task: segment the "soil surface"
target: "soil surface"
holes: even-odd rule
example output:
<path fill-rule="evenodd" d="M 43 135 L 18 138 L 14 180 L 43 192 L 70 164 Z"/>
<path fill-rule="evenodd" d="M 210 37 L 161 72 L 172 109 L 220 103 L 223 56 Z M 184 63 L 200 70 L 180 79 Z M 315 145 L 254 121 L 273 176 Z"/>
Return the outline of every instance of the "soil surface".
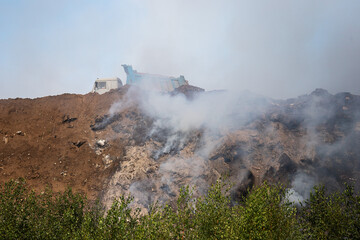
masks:
<path fill-rule="evenodd" d="M 360 97 L 349 93 L 329 94 L 326 90 L 318 89 L 308 95 L 286 100 L 274 100 L 249 96 L 240 99 L 241 105 L 236 105 L 230 118 L 239 120 L 239 124 L 227 129 L 217 129 L 216 133 L 203 126 L 191 130 L 173 129 L 159 123 L 168 123 L 171 116 L 160 117 L 144 108 L 144 92 L 125 86 L 101 95 L 94 93 L 84 95 L 66 94 L 35 99 L 16 99 L 0 100 L 0 183 L 21 177 L 25 178 L 28 184 L 37 191 L 43 191 L 46 186 L 50 186 L 55 191 L 63 191 L 68 185 L 78 192 L 84 193 L 92 200 L 99 198 L 108 208 L 113 198 L 121 194 L 132 194 L 135 198 L 135 205 L 145 211 L 153 201 L 165 202 L 173 199 L 178 195 L 180 186 L 189 185 L 196 185 L 198 194 L 206 193 L 207 188 L 221 176 L 226 175 L 234 185 L 231 193 L 234 198 L 239 198 L 246 194 L 246 190 L 265 181 L 276 183 L 280 181 L 305 196 L 313 184 L 324 183 L 331 191 L 340 188 L 343 182 L 351 182 L 359 191 L 360 181 Z M 189 86 L 177 90 L 169 95 L 170 99 L 182 94 L 189 104 L 199 102 L 202 95 L 210 98 L 225 91 L 204 92 L 201 88 Z M 174 104 L 184 100 L 177 99 Z M 246 116 L 246 121 L 240 118 Z"/>
<path fill-rule="evenodd" d="M 25 178 L 28 184 L 36 190 L 41 191 L 47 186 L 52 187 L 54 191 L 63 191 L 67 186 L 71 186 L 73 190 L 84 193 L 91 199 L 95 199 L 103 188 L 106 181 L 116 168 L 119 160 L 115 160 L 111 166 L 106 168 L 103 158 L 103 154 L 97 154 L 95 150 L 97 146 L 96 141 L 103 138 L 105 133 L 92 131 L 90 126 L 95 123 L 95 119 L 106 114 L 112 103 L 121 99 L 126 88 L 119 91 L 113 91 L 102 95 L 91 93 L 84 95 L 65 94 L 34 99 L 18 99 L 0 100 L 0 182 L 21 177 Z M 122 151 L 122 145 L 120 141 L 116 146 L 113 146 L 112 151 Z"/>

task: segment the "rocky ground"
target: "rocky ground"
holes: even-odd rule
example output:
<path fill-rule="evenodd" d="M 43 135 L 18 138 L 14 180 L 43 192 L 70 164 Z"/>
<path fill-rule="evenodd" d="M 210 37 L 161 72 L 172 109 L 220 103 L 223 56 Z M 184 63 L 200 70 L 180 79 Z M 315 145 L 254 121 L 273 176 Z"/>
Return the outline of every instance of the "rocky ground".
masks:
<path fill-rule="evenodd" d="M 149 95 L 141 90 L 124 86 L 118 90 L 101 95 L 91 93 L 84 95 L 66 94 L 35 99 L 18 99 L 0 100 L 0 182 L 23 176 L 36 191 L 42 191 L 46 185 L 60 192 L 67 186 L 84 193 L 92 200 L 100 198 L 107 207 L 118 194 L 132 194 L 135 198 L 134 206 L 140 206 L 145 213 L 150 203 L 156 201 L 165 202 L 177 196 L 180 186 L 191 185 L 196 186 L 195 194 L 204 194 L 208 186 L 225 174 L 234 185 L 231 194 L 236 199 L 245 194 L 247 189 L 264 181 L 281 182 L 305 197 L 314 184 L 325 183 L 330 190 L 339 189 L 344 181 L 359 186 L 360 166 L 360 97 L 349 93 L 330 94 L 324 90 L 318 89 L 310 94 L 287 100 L 274 100 L 245 93 L 216 108 L 223 100 L 225 92 L 205 92 L 200 88 L 188 86 L 166 96 L 161 94 Z"/>

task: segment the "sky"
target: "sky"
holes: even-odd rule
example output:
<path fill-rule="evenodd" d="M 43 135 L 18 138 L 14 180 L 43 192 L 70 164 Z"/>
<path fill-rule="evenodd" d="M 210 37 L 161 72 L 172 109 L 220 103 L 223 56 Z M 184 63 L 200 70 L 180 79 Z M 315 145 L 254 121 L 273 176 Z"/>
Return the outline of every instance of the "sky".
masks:
<path fill-rule="evenodd" d="M 229 89 L 240 92 L 246 90 L 259 94 L 275 98 L 284 98 L 295 97 L 312 92 L 316 88 L 325 88 L 331 93 L 347 91 L 356 94 L 360 94 L 360 1 L 356 0 L 271 0 L 221 0 L 110 0 L 106 1 L 84 0 L 71 1 L 27 0 L 0 0 L 0 98 L 32 98 L 65 93 L 77 93 L 84 94 L 90 92 L 96 78 L 119 77 L 126 83 L 126 75 L 120 64 L 131 64 L 137 71 L 174 76 L 184 75 L 189 83 L 209 90 L 222 89 Z"/>

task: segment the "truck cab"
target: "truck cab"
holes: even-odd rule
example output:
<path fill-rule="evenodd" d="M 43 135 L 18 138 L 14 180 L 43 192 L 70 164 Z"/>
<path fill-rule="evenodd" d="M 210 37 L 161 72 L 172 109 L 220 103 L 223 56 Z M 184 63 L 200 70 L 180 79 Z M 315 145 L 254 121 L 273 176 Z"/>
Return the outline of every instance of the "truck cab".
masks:
<path fill-rule="evenodd" d="M 123 86 L 121 79 L 117 77 L 115 78 L 105 78 L 99 79 L 101 78 L 96 79 L 92 90 L 93 93 L 97 93 L 102 94 L 107 92 L 111 90 L 112 89 L 117 89 Z"/>

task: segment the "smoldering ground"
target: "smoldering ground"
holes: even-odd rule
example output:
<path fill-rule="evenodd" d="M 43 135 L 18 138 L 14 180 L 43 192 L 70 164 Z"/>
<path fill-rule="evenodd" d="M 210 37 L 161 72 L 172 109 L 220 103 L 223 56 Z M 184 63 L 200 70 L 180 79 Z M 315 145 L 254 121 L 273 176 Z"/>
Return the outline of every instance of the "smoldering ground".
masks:
<path fill-rule="evenodd" d="M 174 198 L 178 193 L 180 186 L 193 185 L 199 190 L 195 194 L 204 194 L 209 186 L 223 174 L 229 174 L 229 180 L 234 182 L 233 196 L 238 197 L 248 188 L 267 180 L 271 182 L 282 182 L 288 185 L 294 196 L 290 199 L 300 201 L 307 198 L 313 186 L 320 183 L 331 183 L 330 190 L 341 188 L 343 181 L 358 180 L 360 167 L 356 159 L 360 157 L 360 153 L 356 146 L 360 141 L 360 132 L 358 128 L 360 120 L 360 96 L 348 94 L 332 95 L 323 90 L 317 90 L 310 94 L 283 101 L 275 100 L 246 92 L 219 91 L 198 93 L 191 99 L 180 93 L 175 95 L 131 87 L 121 102 L 114 103 L 110 114 L 119 114 L 126 108 L 136 107 L 144 117 L 151 119 L 150 123 L 144 131 L 143 143 L 129 147 L 129 153 L 141 153 L 142 161 L 150 166 L 142 176 L 134 177 L 126 188 L 112 188 L 116 185 L 123 184 L 114 178 L 109 186 L 108 197 L 123 193 L 133 194 L 137 203 L 144 207 L 155 201 L 166 202 Z M 134 119 L 133 125 L 138 124 Z"/>

